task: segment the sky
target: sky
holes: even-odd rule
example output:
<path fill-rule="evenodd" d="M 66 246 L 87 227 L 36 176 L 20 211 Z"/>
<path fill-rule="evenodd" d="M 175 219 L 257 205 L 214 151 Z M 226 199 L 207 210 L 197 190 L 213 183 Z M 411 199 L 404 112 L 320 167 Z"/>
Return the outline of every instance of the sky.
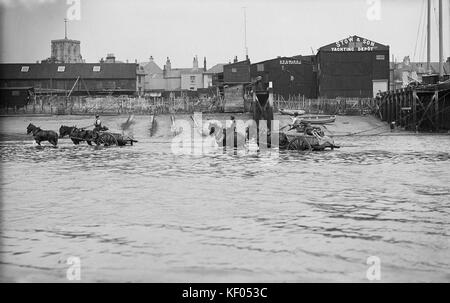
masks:
<path fill-rule="evenodd" d="M 64 38 L 64 20 L 69 12 L 74 13 L 74 2 L 80 1 L 80 8 L 73 16 L 81 18 L 68 22 L 68 38 L 81 41 L 81 54 L 88 63 L 97 62 L 109 53 L 114 53 L 119 61 L 144 62 L 152 55 L 161 68 L 169 56 L 173 67 L 190 67 L 194 56 L 198 55 L 200 63 L 207 56 L 208 68 L 218 63 L 227 63 L 237 55 L 239 60 L 245 59 L 244 6 L 247 14 L 247 41 L 249 56 L 253 63 L 280 56 L 309 55 L 320 47 L 353 35 L 357 35 L 379 43 L 389 45 L 397 61 L 401 61 L 408 54 L 412 61 L 426 61 L 424 12 L 426 0 L 214 0 L 0 0 L 0 63 L 31 63 L 50 57 L 50 40 Z M 450 57 L 450 0 L 444 0 L 444 58 Z M 437 0 L 432 0 L 432 61 L 438 61 Z"/>

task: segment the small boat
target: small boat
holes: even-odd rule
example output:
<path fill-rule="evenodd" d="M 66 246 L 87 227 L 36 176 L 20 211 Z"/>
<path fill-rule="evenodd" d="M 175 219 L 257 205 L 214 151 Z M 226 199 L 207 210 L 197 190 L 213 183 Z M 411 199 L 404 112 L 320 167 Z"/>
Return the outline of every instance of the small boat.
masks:
<path fill-rule="evenodd" d="M 336 119 L 336 116 L 334 115 L 307 115 L 301 117 L 301 121 L 307 123 L 314 124 L 318 124 L 322 125 L 325 124 L 334 123 Z"/>
<path fill-rule="evenodd" d="M 299 115 L 304 115 L 306 112 L 303 110 L 287 109 L 279 109 L 280 114 L 285 115 L 287 115 L 294 116 L 296 112 Z"/>

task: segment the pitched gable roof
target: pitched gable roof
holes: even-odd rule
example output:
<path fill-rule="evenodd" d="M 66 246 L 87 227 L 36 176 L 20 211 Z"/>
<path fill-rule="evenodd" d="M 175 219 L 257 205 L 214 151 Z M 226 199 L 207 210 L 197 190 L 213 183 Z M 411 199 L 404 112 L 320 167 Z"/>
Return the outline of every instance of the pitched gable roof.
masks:
<path fill-rule="evenodd" d="M 155 62 L 151 61 L 150 62 L 142 63 L 141 64 L 143 67 L 146 73 L 150 75 L 153 74 L 159 74 L 163 73 L 163 71 Z"/>
<path fill-rule="evenodd" d="M 215 74 L 222 73 L 223 71 L 223 66 L 226 64 L 222 63 L 219 63 L 221 64 L 217 64 L 212 67 L 205 72 L 207 74 Z"/>
<path fill-rule="evenodd" d="M 346 51 L 366 51 L 385 50 L 389 50 L 389 46 L 381 44 L 365 38 L 358 36 L 354 35 L 335 42 L 327 45 L 320 48 L 319 51 L 325 52 Z"/>

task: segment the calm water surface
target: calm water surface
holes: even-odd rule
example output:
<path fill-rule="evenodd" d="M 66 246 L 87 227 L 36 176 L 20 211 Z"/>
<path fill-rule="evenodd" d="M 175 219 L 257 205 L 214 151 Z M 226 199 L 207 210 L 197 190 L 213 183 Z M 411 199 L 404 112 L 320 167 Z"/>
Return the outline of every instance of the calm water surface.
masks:
<path fill-rule="evenodd" d="M 2 227 L 1 258 L 2 278 L 17 281 L 66 281 L 67 258 L 74 255 L 81 259 L 82 281 L 217 282 L 227 281 L 242 282 L 366 281 L 367 259 L 371 255 L 381 258 L 381 281 L 450 281 L 450 136 L 412 135 L 343 137 L 335 139 L 343 148 L 334 151 L 313 153 L 286 152 L 274 157 L 263 153 L 259 155 L 236 155 L 220 152 L 204 156 L 179 156 L 172 154 L 169 117 L 159 117 L 156 135 L 150 138 L 148 117 L 138 117 L 132 132 L 139 143 L 132 147 L 114 148 L 96 148 L 85 145 L 75 146 L 67 139 L 61 140 L 58 148 L 38 148 L 28 136 L 24 135 L 26 126 L 32 122 L 44 128 L 57 130 L 61 124 L 84 126 L 91 124 L 92 117 L 1 118 L 1 179 Z M 104 122 L 114 130 L 127 117 L 104 117 Z"/>

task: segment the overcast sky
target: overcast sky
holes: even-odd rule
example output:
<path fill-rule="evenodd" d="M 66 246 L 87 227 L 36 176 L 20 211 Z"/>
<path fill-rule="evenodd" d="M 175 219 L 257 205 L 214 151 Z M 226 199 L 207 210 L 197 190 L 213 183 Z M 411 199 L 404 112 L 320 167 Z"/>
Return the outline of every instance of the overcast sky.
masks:
<path fill-rule="evenodd" d="M 145 61 L 152 55 L 157 63 L 162 67 L 168 55 L 171 59 L 173 67 L 191 67 L 193 56 L 198 55 L 201 62 L 207 57 L 209 67 L 217 63 L 226 63 L 236 55 L 241 59 L 245 58 L 244 37 L 244 11 L 242 7 L 247 7 L 247 36 L 250 59 L 254 62 L 265 60 L 278 56 L 309 55 L 320 47 L 353 35 L 358 35 L 391 47 L 391 53 L 399 60 L 408 55 L 415 61 L 426 60 L 424 29 L 423 16 L 426 0 L 380 0 L 381 9 L 378 21 L 377 0 L 270 0 L 81 0 L 81 20 L 69 22 L 69 38 L 81 41 L 81 53 L 86 62 L 97 62 L 108 53 L 114 53 L 118 60 Z M 0 0 L 1 39 L 0 50 L 0 61 L 15 63 L 34 62 L 50 57 L 50 40 L 64 38 L 64 19 L 70 6 L 66 0 Z M 449 0 L 444 0 L 444 57 L 450 56 Z M 432 14 L 432 61 L 438 61 L 437 0 L 432 0 L 436 9 Z"/>

